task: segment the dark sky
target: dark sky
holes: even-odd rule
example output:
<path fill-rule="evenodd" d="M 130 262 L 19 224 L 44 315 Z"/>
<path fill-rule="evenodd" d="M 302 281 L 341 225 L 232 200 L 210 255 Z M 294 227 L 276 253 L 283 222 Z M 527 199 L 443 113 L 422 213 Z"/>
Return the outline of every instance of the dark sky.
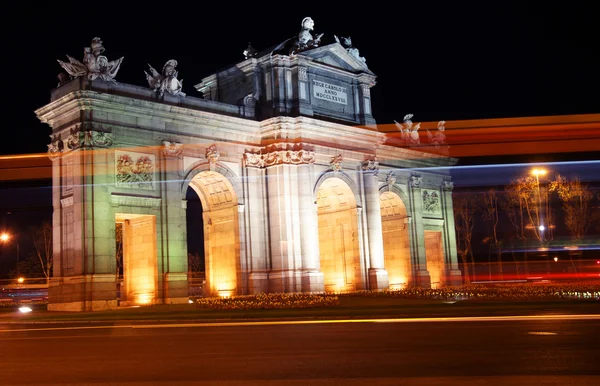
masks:
<path fill-rule="evenodd" d="M 391 123 L 393 119 L 400 120 L 407 113 L 415 114 L 413 121 L 468 119 L 599 112 L 600 64 L 598 58 L 600 30 L 592 19 L 595 14 L 591 8 L 573 6 L 571 2 L 561 2 L 542 8 L 523 2 L 464 2 L 389 2 L 376 6 L 367 1 L 359 8 L 343 2 L 244 2 L 242 6 L 224 2 L 47 2 L 34 5 L 29 0 L 3 4 L 4 21 L 2 26 L 4 117 L 0 155 L 47 151 L 49 128 L 37 120 L 33 111 L 49 102 L 49 91 L 57 85 L 56 75 L 62 70 L 55 59 L 66 60 L 65 53 L 81 60 L 84 48 L 95 35 L 103 39 L 108 60 L 125 56 L 117 81 L 146 86 L 144 72 L 148 62 L 158 69 L 169 59 L 176 58 L 186 94 L 198 97 L 193 85 L 217 70 L 243 60 L 242 52 L 250 40 L 258 50 L 268 48 L 298 33 L 302 17 L 311 16 L 315 22 L 315 31 L 327 35 L 350 36 L 371 70 L 378 76 L 378 84 L 372 89 L 373 113 L 379 123 Z"/>
<path fill-rule="evenodd" d="M 158 69 L 169 59 L 176 59 L 186 94 L 199 97 L 193 86 L 204 77 L 244 59 L 242 53 L 249 41 L 260 51 L 298 34 L 302 18 L 309 16 L 315 20 L 315 31 L 327 35 L 349 36 L 378 78 L 372 91 L 373 115 L 379 123 L 389 123 L 413 112 L 415 122 L 426 121 L 589 113 L 600 113 L 599 30 L 593 6 L 577 6 L 572 2 L 556 2 L 544 7 L 524 1 L 510 2 L 378 2 L 365 2 L 356 8 L 351 2 L 239 2 L 124 2 L 46 2 L 16 1 L 3 4 L 3 21 L 1 25 L 3 93 L 3 139 L 0 143 L 0 155 L 46 152 L 50 127 L 37 121 L 34 110 L 47 104 L 61 69 L 56 60 L 66 60 L 66 54 L 81 60 L 84 49 L 96 35 L 103 39 L 109 61 L 125 56 L 117 81 L 146 86 L 144 71 L 149 63 Z M 3 227 L 17 219 L 26 225 L 31 214 L 48 218 L 51 211 L 47 185 L 33 188 L 2 190 L 3 209 L 15 198 L 27 198 L 33 191 L 41 199 L 26 199 L 28 206 L 8 214 L 3 210 L 0 222 Z M 481 169 L 466 169 L 467 181 L 480 181 L 491 173 Z"/>

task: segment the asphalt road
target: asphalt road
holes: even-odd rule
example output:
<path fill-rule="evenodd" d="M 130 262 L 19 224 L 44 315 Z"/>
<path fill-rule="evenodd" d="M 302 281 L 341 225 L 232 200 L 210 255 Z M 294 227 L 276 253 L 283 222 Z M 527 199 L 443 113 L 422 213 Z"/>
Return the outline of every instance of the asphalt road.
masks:
<path fill-rule="evenodd" d="M 176 325 L 118 325 L 109 326 L 56 324 L 0 325 L 0 384 L 7 385 L 266 385 L 509 385 L 600 385 L 600 319 L 587 320 L 565 319 L 531 320 L 509 320 L 505 319 L 446 321 L 396 322 L 392 321 L 311 323 L 296 324 Z"/>

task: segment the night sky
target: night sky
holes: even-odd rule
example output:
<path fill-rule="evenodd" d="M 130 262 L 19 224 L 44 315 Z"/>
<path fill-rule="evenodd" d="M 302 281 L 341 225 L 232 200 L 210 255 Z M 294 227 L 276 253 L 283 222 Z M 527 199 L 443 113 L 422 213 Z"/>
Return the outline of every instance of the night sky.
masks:
<path fill-rule="evenodd" d="M 146 86 L 144 71 L 149 63 L 159 70 L 168 59 L 176 59 L 186 94 L 193 96 L 201 95 L 192 87 L 204 77 L 243 60 L 242 52 L 250 41 L 260 52 L 298 34 L 302 18 L 309 15 L 315 22 L 314 33 L 323 32 L 326 36 L 349 36 L 378 78 L 372 91 L 373 115 L 379 123 L 391 123 L 409 113 L 414 113 L 413 121 L 427 121 L 587 113 L 599 113 L 600 66 L 598 41 L 600 34 L 592 10 L 562 2 L 542 8 L 522 2 L 500 2 L 495 8 L 486 3 L 459 4 L 452 2 L 399 2 L 380 7 L 367 2 L 359 8 L 340 2 L 303 3 L 299 2 L 246 2 L 242 7 L 224 2 L 222 7 L 204 2 L 184 3 L 114 2 L 49 2 L 34 6 L 28 0 L 3 5 L 4 21 L 2 27 L 4 118 L 0 155 L 47 151 L 49 128 L 36 119 L 34 110 L 48 103 L 50 90 L 57 86 L 57 74 L 62 70 L 56 60 L 66 60 L 65 53 L 81 60 L 84 49 L 96 35 L 103 40 L 109 61 L 125 56 L 116 81 Z"/>
<path fill-rule="evenodd" d="M 82 60 L 84 49 L 96 35 L 103 40 L 109 61 L 125 56 L 116 81 L 143 86 L 147 85 L 144 73 L 148 63 L 159 70 L 168 59 L 176 59 L 185 94 L 200 96 L 193 86 L 206 76 L 243 60 L 242 53 L 249 41 L 260 52 L 299 33 L 301 20 L 308 15 L 315 21 L 314 33 L 352 37 L 353 44 L 367 60 L 367 65 L 377 76 L 377 85 L 371 90 L 373 114 L 378 123 L 391 123 L 412 112 L 414 122 L 427 121 L 593 113 L 600 113 L 599 28 L 593 7 L 574 6 L 572 2 L 557 2 L 542 8 L 527 2 L 469 2 L 385 2 L 386 6 L 375 6 L 372 1 L 355 8 L 348 2 L 245 2 L 240 5 L 224 2 L 48 2 L 34 5 L 29 0 L 3 4 L 2 42 L 3 132 L 0 155 L 46 152 L 51 128 L 39 122 L 33 111 L 49 103 L 50 91 L 58 84 L 57 75 L 62 70 L 56 59 L 66 60 L 66 54 Z M 2 189 L 2 226 L 12 221 L 14 214 L 8 215 L 10 198 L 27 196 L 32 190 Z M 27 222 L 25 213 L 49 214 L 49 194 L 43 193 L 40 199 L 28 199 L 31 208 L 21 211 L 22 222 Z M 42 185 L 35 192 L 48 192 Z M 480 170 L 482 176 L 490 174 Z"/>

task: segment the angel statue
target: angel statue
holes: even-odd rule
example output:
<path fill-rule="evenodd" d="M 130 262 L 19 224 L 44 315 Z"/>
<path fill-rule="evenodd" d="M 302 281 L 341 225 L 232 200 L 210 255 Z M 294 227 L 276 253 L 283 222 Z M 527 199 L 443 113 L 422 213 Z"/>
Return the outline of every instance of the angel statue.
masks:
<path fill-rule="evenodd" d="M 366 63 L 366 59 L 365 58 L 360 56 L 359 51 L 358 49 L 352 46 L 352 42 L 351 37 L 341 37 L 341 42 L 340 40 L 335 34 L 334 37 L 337 43 L 341 44 L 351 56 L 364 63 Z"/>
<path fill-rule="evenodd" d="M 297 40 L 291 50 L 290 54 L 292 55 L 298 52 L 317 47 L 320 45 L 323 33 L 317 34 L 314 38 L 310 31 L 314 30 L 314 23 L 313 19 L 309 17 L 305 17 L 301 23 L 301 31 L 299 32 Z"/>
<path fill-rule="evenodd" d="M 444 133 L 445 129 L 445 121 L 439 121 L 437 127 L 437 131 L 433 135 L 428 129 L 427 132 L 430 143 L 434 145 L 437 149 L 438 148 L 443 145 L 445 145 L 445 141 L 446 137 Z"/>
<path fill-rule="evenodd" d="M 163 97 L 165 91 L 173 95 L 186 96 L 182 91 L 182 80 L 177 79 L 179 73 L 175 69 L 178 63 L 176 60 L 172 59 L 166 62 L 162 70 L 162 74 L 157 72 L 150 64 L 149 66 L 150 74 L 144 70 L 149 85 L 154 91 L 158 93 L 159 97 Z"/>
<path fill-rule="evenodd" d="M 404 143 L 409 143 L 411 138 L 411 130 L 413 126 L 413 124 L 412 120 L 413 114 L 408 114 L 404 116 L 403 120 L 403 124 L 400 123 L 394 120 L 395 123 L 401 134 L 401 138 Z"/>
<path fill-rule="evenodd" d="M 102 55 L 105 50 L 102 40 L 96 36 L 91 42 L 90 47 L 85 47 L 83 60 L 82 62 L 68 55 L 67 56 L 69 63 L 57 60 L 63 69 L 73 78 L 85 76 L 90 80 L 100 79 L 108 82 L 117 83 L 114 79 L 119 69 L 124 57 L 118 59 L 113 61 L 108 61 L 107 57 Z"/>
<path fill-rule="evenodd" d="M 420 128 L 421 123 L 417 123 L 417 124 L 413 126 L 411 132 L 410 130 L 409 144 L 412 145 L 419 145 L 420 143 L 420 136 L 418 132 Z"/>

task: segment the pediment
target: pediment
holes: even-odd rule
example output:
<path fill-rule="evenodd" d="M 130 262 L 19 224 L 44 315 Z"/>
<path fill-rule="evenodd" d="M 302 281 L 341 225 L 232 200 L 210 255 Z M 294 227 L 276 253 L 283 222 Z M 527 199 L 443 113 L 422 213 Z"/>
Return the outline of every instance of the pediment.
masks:
<path fill-rule="evenodd" d="M 348 53 L 338 42 L 301 52 L 301 55 L 311 58 L 313 62 L 319 63 L 354 73 L 360 73 L 362 72 L 374 75 L 368 68 L 366 64 Z"/>

